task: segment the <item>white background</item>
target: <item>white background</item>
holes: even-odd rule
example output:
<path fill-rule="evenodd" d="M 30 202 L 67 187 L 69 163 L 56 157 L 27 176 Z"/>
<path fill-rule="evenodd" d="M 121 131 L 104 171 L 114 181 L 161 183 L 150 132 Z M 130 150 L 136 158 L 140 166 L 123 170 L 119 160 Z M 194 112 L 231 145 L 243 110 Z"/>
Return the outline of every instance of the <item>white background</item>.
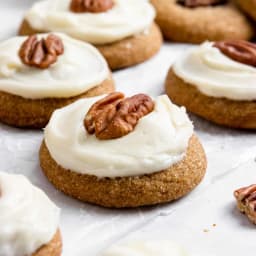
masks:
<path fill-rule="evenodd" d="M 42 174 L 38 162 L 38 151 L 43 135 L 42 131 L 22 130 L 12 128 L 0 124 L 0 170 L 12 173 L 21 173 L 25 175 L 36 185 L 43 189 L 56 204 L 62 208 L 61 229 L 63 235 L 64 245 L 63 256 L 90 256 L 99 255 L 104 248 L 122 239 L 142 238 L 155 239 L 163 238 L 173 240 L 187 248 L 189 255 L 220 256 L 224 255 L 241 256 L 256 256 L 255 227 L 236 209 L 233 192 L 236 188 L 256 182 L 256 136 L 253 132 L 232 130 L 216 126 L 192 115 L 196 132 L 201 139 L 208 157 L 208 168 L 206 177 L 199 187 L 186 197 L 174 203 L 153 207 L 142 208 L 131 210 L 112 210 L 81 203 L 64 195 L 53 188 Z M 129 94 L 143 92 L 153 95 L 158 95 L 164 92 L 163 84 L 168 68 L 189 46 L 166 43 L 159 54 L 150 61 L 132 68 L 116 72 L 114 76 L 118 89 Z M 30 0 L 0 0 L 0 41 L 16 34 L 25 10 L 34 2 Z"/>

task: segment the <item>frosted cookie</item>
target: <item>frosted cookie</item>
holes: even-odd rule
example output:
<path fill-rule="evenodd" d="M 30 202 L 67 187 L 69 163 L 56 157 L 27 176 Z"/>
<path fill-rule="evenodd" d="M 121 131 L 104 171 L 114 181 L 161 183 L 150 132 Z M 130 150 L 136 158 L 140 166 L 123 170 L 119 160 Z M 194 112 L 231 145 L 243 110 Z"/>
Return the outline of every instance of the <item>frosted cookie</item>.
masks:
<path fill-rule="evenodd" d="M 250 186 L 241 188 L 235 191 L 234 194 L 235 197 L 237 201 L 237 206 L 240 211 L 245 214 L 246 214 L 249 219 L 252 223 L 256 224 L 256 184 Z"/>
<path fill-rule="evenodd" d="M 0 121 L 7 124 L 19 127 L 25 127 L 40 128 L 45 127 L 51 115 L 54 110 L 69 104 L 80 98 L 95 96 L 107 93 L 114 91 L 114 84 L 107 63 L 97 49 L 88 44 L 71 38 L 63 34 L 42 34 L 26 37 L 15 37 L 0 43 Z"/>
<path fill-rule="evenodd" d="M 236 0 L 237 3 L 240 8 L 255 21 L 256 19 L 256 4 L 255 0 Z"/>
<path fill-rule="evenodd" d="M 219 0 L 150 0 L 156 9 L 157 13 L 156 21 L 160 27 L 163 33 L 165 38 L 173 41 L 193 43 L 201 43 L 207 40 L 214 41 L 232 39 L 240 39 L 247 40 L 251 39 L 254 33 L 253 27 L 246 18 L 236 7 L 231 1 Z"/>
<path fill-rule="evenodd" d="M 44 137 L 40 152 L 40 161 L 42 170 L 55 187 L 67 194 L 80 200 L 108 207 L 123 208 L 157 204 L 171 201 L 183 196 L 192 190 L 202 179 L 206 170 L 206 160 L 204 151 L 198 139 L 193 133 L 193 126 L 183 108 L 179 108 L 171 103 L 167 96 L 160 96 L 153 100 L 148 95 L 140 94 L 127 98 L 121 93 L 112 93 L 111 95 L 79 100 L 73 104 L 55 111 L 45 130 Z"/>
<path fill-rule="evenodd" d="M 166 82 L 166 92 L 172 100 L 174 102 L 179 105 L 183 105 L 190 111 L 209 120 L 218 124 L 235 128 L 256 129 L 256 87 L 255 83 L 256 75 L 256 45 L 245 41 L 222 41 L 215 43 L 207 42 L 190 50 L 178 59 L 171 68 L 168 74 Z"/>
<path fill-rule="evenodd" d="M 167 240 L 145 240 L 135 239 L 137 240 L 132 240 L 125 242 L 113 245 L 100 254 L 100 256 L 125 256 L 129 255 L 144 256 L 150 256 L 154 255 L 163 256 L 188 256 L 187 252 L 181 247 L 171 241 Z"/>
<path fill-rule="evenodd" d="M 34 186 L 22 175 L 13 175 L 0 172 L 0 225 L 1 229 L 0 236 L 0 256 L 61 256 L 62 245 L 60 232 L 58 228 L 60 215 L 60 210 L 49 199 L 44 192 Z"/>
<path fill-rule="evenodd" d="M 155 14 L 155 10 L 147 0 L 140 1 L 134 0 L 91 0 L 87 1 L 77 0 L 44 0 L 34 4 L 26 14 L 19 32 L 22 35 L 30 35 L 36 32 L 63 32 L 77 39 L 94 44 L 100 51 L 106 59 L 111 69 L 118 69 L 128 67 L 145 61 L 157 53 L 161 46 L 162 42 L 162 36 L 158 27 L 154 22 Z"/>

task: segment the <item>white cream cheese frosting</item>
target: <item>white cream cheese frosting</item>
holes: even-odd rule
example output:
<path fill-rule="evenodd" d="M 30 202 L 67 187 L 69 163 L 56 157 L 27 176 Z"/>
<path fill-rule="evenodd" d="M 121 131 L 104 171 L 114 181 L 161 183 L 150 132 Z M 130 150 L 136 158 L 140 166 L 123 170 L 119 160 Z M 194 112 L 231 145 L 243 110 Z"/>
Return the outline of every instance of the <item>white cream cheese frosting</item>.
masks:
<path fill-rule="evenodd" d="M 95 44 L 103 44 L 112 43 L 145 31 L 150 27 L 155 17 L 155 10 L 148 0 L 114 0 L 114 5 L 112 9 L 102 13 L 75 13 L 70 10 L 70 6 L 71 0 L 45 0 L 35 3 L 27 13 L 25 18 L 32 28 L 41 31 L 46 31 L 63 32 L 75 38 Z"/>
<path fill-rule="evenodd" d="M 173 68 L 175 74 L 184 81 L 194 85 L 202 93 L 208 96 L 217 97 L 222 97 L 233 100 L 256 100 L 256 68 L 234 61 L 225 55 L 209 41 L 201 45 L 190 50 L 178 59 L 174 65 Z"/>
<path fill-rule="evenodd" d="M 51 241 L 57 231 L 59 222 L 60 211 L 48 198 L 45 193 L 31 184 L 28 179 L 21 175 L 13 175 L 0 172 L 0 242 L 0 256 L 19 256 L 32 255 L 37 249 Z"/>
<path fill-rule="evenodd" d="M 193 133 L 193 126 L 188 117 L 184 108 L 180 108 L 173 104 L 166 95 L 155 98 L 155 107 L 152 112 L 140 119 L 134 130 L 127 135 L 117 139 L 105 140 L 99 140 L 93 135 L 88 134 L 83 124 L 83 120 L 90 107 L 103 96 L 80 100 L 68 106 L 54 112 L 49 123 L 45 129 L 45 141 L 52 158 L 62 167 L 79 173 L 93 175 L 100 177 L 118 177 L 133 176 L 153 173 L 167 168 L 181 160 L 185 155 L 189 140 Z"/>
<path fill-rule="evenodd" d="M 100 84 L 109 77 L 109 71 L 108 66 L 105 60 L 95 47 L 83 42 L 71 38 L 63 34 L 55 34 L 62 39 L 64 46 L 64 53 L 65 54 L 58 56 L 57 62 L 46 69 L 39 69 L 23 64 L 18 55 L 18 52 L 22 44 L 28 37 L 15 37 L 0 43 L 0 91 L 2 91 L 26 98 L 37 99 L 54 97 L 59 98 L 63 97 L 66 98 L 76 96 Z M 44 37 L 48 34 L 38 35 L 38 38 Z"/>
<path fill-rule="evenodd" d="M 148 241 L 142 240 L 136 241 L 130 241 L 125 243 L 114 245 L 104 251 L 101 255 L 102 256 L 188 256 L 184 249 L 172 242 L 167 240 L 156 240 Z"/>

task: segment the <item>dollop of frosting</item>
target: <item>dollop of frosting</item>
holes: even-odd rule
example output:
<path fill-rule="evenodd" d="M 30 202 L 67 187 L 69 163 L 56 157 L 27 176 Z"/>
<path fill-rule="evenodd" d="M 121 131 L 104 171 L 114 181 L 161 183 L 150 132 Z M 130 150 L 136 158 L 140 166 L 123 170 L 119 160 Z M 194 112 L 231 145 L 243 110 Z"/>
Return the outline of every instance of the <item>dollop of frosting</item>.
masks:
<path fill-rule="evenodd" d="M 185 155 L 189 140 L 193 133 L 193 126 L 188 117 L 184 108 L 180 108 L 170 102 L 169 98 L 166 95 L 155 98 L 155 107 L 153 111 L 140 119 L 137 125 L 133 131 L 127 135 L 117 139 L 103 140 L 99 140 L 93 135 L 88 134 L 83 125 L 84 116 L 95 102 L 104 97 L 103 96 L 85 99 L 80 100 L 66 107 L 55 111 L 50 121 L 45 130 L 45 139 L 46 145 L 53 159 L 62 167 L 83 174 L 94 175 L 98 177 L 119 177 L 143 175 L 163 170 L 183 159 Z"/>
<path fill-rule="evenodd" d="M 137 241 L 131 241 L 121 244 L 114 245 L 104 251 L 101 255 L 104 256 L 158 256 L 186 256 L 188 255 L 184 249 L 172 242 L 167 240 L 154 240 L 150 241 L 144 240 L 141 240 Z"/>
<path fill-rule="evenodd" d="M 221 97 L 233 100 L 246 100 L 244 101 L 256 100 L 256 68 L 233 60 L 225 55 L 209 41 L 202 44 L 202 45 L 195 47 L 179 58 L 173 66 L 174 73 L 180 78 L 186 82 L 194 85 L 202 93 L 208 96 L 216 97 L 220 98 Z"/>
<path fill-rule="evenodd" d="M 100 13 L 75 13 L 70 10 L 70 6 L 71 0 L 45 0 L 35 3 L 27 13 L 25 19 L 34 29 L 41 31 L 63 32 L 75 38 L 95 44 L 103 44 L 112 43 L 143 32 L 149 28 L 155 17 L 155 10 L 148 0 L 114 0 L 114 6 L 108 11 Z"/>
<path fill-rule="evenodd" d="M 0 225 L 1 229 L 0 236 L 0 256 L 19 256 L 32 255 L 37 249 L 51 241 L 57 231 L 59 221 L 60 211 L 49 199 L 44 192 L 32 185 L 28 180 L 28 179 L 21 175 L 13 175 L 0 172 L 0 187 L 1 191 L 0 200 Z"/>
<path fill-rule="evenodd" d="M 105 80 L 108 79 L 109 73 L 108 65 L 105 60 L 95 47 L 83 42 L 71 38 L 63 34 L 56 33 L 62 40 L 65 50 L 55 63 L 48 68 L 43 70 L 25 65 L 22 62 L 19 57 L 18 52 L 22 44 L 26 39 L 28 37 L 15 37 L 1 43 L 0 44 L 0 91 L 2 91 L 26 98 L 36 99 L 52 97 L 59 98 L 63 97 L 66 98 L 76 96 L 100 84 Z M 38 35 L 38 38 L 47 37 L 48 34 Z"/>

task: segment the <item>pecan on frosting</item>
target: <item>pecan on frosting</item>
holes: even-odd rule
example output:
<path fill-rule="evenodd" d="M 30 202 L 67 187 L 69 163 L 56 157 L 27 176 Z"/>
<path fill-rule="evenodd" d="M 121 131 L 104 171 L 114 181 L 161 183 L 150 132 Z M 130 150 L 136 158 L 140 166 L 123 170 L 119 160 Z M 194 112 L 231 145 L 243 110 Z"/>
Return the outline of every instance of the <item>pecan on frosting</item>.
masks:
<path fill-rule="evenodd" d="M 218 48 L 222 53 L 233 60 L 234 60 L 241 63 L 255 67 L 256 67 L 256 44 L 249 42 L 241 40 L 232 40 L 228 41 L 225 41 L 215 42 L 214 47 Z"/>
<path fill-rule="evenodd" d="M 152 99 L 148 96 L 144 94 L 138 94 L 128 98 L 125 98 L 124 94 L 119 92 L 115 92 L 110 94 L 104 98 L 96 102 L 89 110 L 84 120 L 84 125 L 86 129 L 89 134 L 94 134 L 99 139 L 104 140 L 118 138 L 124 136 L 133 131 L 139 120 L 139 119 L 153 111 L 154 107 L 154 103 Z"/>
<path fill-rule="evenodd" d="M 72 12 L 81 13 L 85 12 L 98 13 L 105 12 L 112 8 L 114 4 L 113 0 L 71 0 L 70 9 Z"/>
<path fill-rule="evenodd" d="M 234 192 L 234 195 L 237 200 L 237 205 L 239 209 L 241 212 L 246 214 L 251 221 L 255 224 L 256 224 L 256 184 L 250 186 L 242 188 L 239 189 Z"/>
<path fill-rule="evenodd" d="M 58 36 L 51 34 L 47 36 L 47 39 L 43 38 L 39 41 L 36 35 L 29 36 L 27 40 L 23 43 L 19 51 L 19 56 L 22 62 L 27 65 L 38 68 L 43 69 L 45 69 L 57 61 L 57 57 L 62 54 L 64 53 L 64 47 L 62 41 Z"/>
<path fill-rule="evenodd" d="M 202 6 L 207 6 L 223 4 L 227 2 L 227 0 L 177 0 L 178 3 L 184 5 L 184 6 L 192 8 Z"/>

